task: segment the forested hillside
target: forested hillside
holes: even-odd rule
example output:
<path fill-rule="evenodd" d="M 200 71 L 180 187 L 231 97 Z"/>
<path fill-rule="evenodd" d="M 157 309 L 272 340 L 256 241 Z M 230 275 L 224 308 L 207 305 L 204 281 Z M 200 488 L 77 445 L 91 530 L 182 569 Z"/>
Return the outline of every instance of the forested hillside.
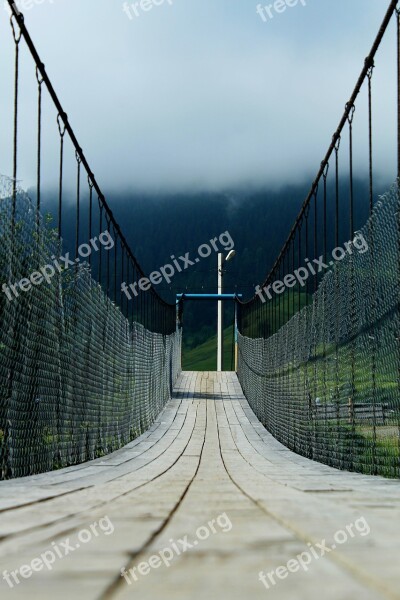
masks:
<path fill-rule="evenodd" d="M 271 191 L 185 194 L 152 196 L 130 192 L 115 192 L 108 197 L 108 201 L 134 253 L 146 273 L 151 273 L 172 262 L 171 255 L 177 258 L 188 253 L 191 260 L 198 256 L 198 247 L 225 232 L 229 233 L 235 245 L 236 258 L 227 264 L 224 283 L 226 291 L 241 293 L 246 298 L 250 298 L 254 293 L 255 286 L 264 280 L 290 230 L 291 226 L 308 190 L 308 184 Z M 176 269 L 170 283 L 163 281 L 156 289 L 167 301 L 174 302 L 176 293 L 185 292 L 199 293 L 216 291 L 217 256 L 214 250 L 208 258 L 201 258 L 198 263 L 189 266 L 180 273 Z M 199 304 L 188 304 L 184 316 L 185 346 L 192 349 L 207 340 L 216 332 L 216 303 L 208 302 Z M 368 191 L 366 186 L 359 182 L 356 187 L 356 228 L 365 222 L 368 212 Z M 64 237 L 68 248 L 73 248 L 75 232 L 72 226 L 74 215 L 65 202 L 64 213 Z M 343 217 L 348 210 L 348 190 L 344 185 L 340 191 L 341 197 L 340 213 Z M 56 194 L 47 194 L 43 211 L 52 212 Z M 226 305 L 226 327 L 232 322 L 233 314 L 231 307 Z M 349 232 L 341 231 L 341 242 L 349 240 Z M 224 251 L 224 246 L 218 242 L 220 250 Z"/>

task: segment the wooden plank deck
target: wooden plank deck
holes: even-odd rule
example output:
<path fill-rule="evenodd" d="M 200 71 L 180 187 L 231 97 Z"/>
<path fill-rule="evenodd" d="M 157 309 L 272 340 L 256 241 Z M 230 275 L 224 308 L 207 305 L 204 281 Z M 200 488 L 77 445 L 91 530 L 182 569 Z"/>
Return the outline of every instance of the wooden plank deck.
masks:
<path fill-rule="evenodd" d="M 400 482 L 341 472 L 291 453 L 265 430 L 250 409 L 234 373 L 185 373 L 180 376 L 173 398 L 148 432 L 118 452 L 89 463 L 47 474 L 0 483 L 0 599 L 94 599 L 187 600 L 235 600 L 272 598 L 341 600 L 354 599 L 400 598 Z M 328 552 L 333 544 L 337 536 L 336 549 Z M 260 582 L 261 570 L 267 583 Z"/>

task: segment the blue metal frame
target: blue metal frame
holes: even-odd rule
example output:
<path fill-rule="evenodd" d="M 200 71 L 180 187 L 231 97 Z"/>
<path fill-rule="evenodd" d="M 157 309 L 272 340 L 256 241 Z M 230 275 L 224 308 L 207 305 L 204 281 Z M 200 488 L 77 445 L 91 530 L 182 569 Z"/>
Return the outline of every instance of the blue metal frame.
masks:
<path fill-rule="evenodd" d="M 188 294 L 185 293 L 181 294 L 177 294 L 176 299 L 177 303 L 183 300 L 216 300 L 221 301 L 232 300 L 236 300 L 242 297 L 242 294 Z"/>

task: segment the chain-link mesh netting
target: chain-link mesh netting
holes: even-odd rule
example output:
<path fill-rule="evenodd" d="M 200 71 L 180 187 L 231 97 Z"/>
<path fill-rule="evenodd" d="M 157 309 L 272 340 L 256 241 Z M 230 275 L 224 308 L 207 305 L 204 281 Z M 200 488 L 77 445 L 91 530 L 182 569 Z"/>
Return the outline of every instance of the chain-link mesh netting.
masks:
<path fill-rule="evenodd" d="M 180 333 L 165 335 L 148 331 L 139 323 L 130 324 L 121 311 L 104 293 L 100 285 L 92 279 L 88 265 L 81 264 L 54 274 L 50 284 L 45 281 L 26 292 L 17 287 L 17 298 L 9 287 L 0 292 L 0 478 L 24 476 L 78 463 L 110 453 L 130 441 L 148 428 L 165 405 L 180 369 Z M 14 203 L 8 182 L 3 178 L 0 199 L 0 285 L 19 282 L 50 262 L 50 258 L 60 256 L 61 246 L 57 232 L 40 219 L 26 194 L 18 192 Z"/>
<path fill-rule="evenodd" d="M 397 186 L 379 201 L 366 225 L 361 232 L 368 244 L 368 251 L 360 253 L 355 250 L 325 276 L 310 304 L 295 315 L 276 333 L 267 339 L 252 339 L 239 334 L 239 358 L 238 375 L 245 394 L 256 414 L 269 431 L 280 441 L 295 452 L 338 468 L 393 477 L 400 477 L 400 324 L 399 309 L 400 287 L 400 206 Z"/>

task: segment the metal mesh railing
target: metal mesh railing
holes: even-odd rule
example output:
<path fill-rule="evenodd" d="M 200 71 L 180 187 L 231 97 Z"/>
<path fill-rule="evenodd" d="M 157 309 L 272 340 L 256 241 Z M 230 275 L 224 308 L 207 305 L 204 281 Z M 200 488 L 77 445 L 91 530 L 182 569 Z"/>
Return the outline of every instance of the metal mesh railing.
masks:
<path fill-rule="evenodd" d="M 400 14 L 396 0 L 391 0 L 383 22 L 331 144 L 288 238 L 263 285 L 257 287 L 255 297 L 239 306 L 239 355 L 238 374 L 245 394 L 256 414 L 274 436 L 295 452 L 338 468 L 393 477 L 400 477 L 400 204 L 397 184 L 377 202 L 374 173 L 373 103 L 375 56 L 394 15 L 397 21 L 398 105 L 400 110 Z M 364 122 L 358 117 L 359 97 L 363 88 L 367 93 L 367 127 L 363 127 L 362 154 L 367 154 L 367 165 L 358 181 L 354 176 L 356 136 Z M 400 177 L 400 111 L 397 141 L 399 145 L 397 177 Z M 365 118 L 365 110 L 361 109 L 361 119 Z M 388 154 L 381 158 L 387 163 Z M 367 224 L 360 230 L 359 223 Z"/>
<path fill-rule="evenodd" d="M 91 277 L 89 264 L 82 262 L 78 267 L 56 273 L 50 283 L 44 282 L 26 292 L 17 289 L 18 298 L 11 293 L 11 301 L 4 292 L 0 296 L 0 477 L 7 478 L 28 475 L 82 462 L 114 451 L 147 429 L 165 405 L 180 368 L 180 333 L 165 334 L 152 332 L 136 322 L 130 323 L 116 304 L 107 297 L 99 283 Z M 12 184 L 3 178 L 0 199 L 0 278 L 2 282 L 16 282 L 22 280 L 48 263 L 51 256 L 58 256 L 61 248 L 58 234 L 40 218 L 37 222 L 35 208 L 26 194 L 18 191 L 14 200 L 11 193 Z"/>
<path fill-rule="evenodd" d="M 8 0 L 11 16 L 10 38 L 4 37 L 1 55 L 2 107 L 2 121 L 9 127 L 0 140 L 1 171 L 11 173 L 11 179 L 1 178 L 0 186 L 0 479 L 23 476 L 75 464 L 104 455 L 124 445 L 149 427 L 168 399 L 180 368 L 181 333 L 176 332 L 176 306 L 164 301 L 157 293 L 133 254 L 92 171 L 27 29 L 24 17 L 13 0 Z M 29 197 L 17 187 L 20 171 L 34 180 Z M 21 163 L 29 166 L 28 172 L 21 167 Z M 11 58 L 14 70 L 8 69 Z"/>
<path fill-rule="evenodd" d="M 399 270 L 399 222 L 400 206 L 398 190 L 394 188 L 375 206 L 372 216 L 361 232 L 369 248 L 368 252 L 350 255 L 325 276 L 310 304 L 295 315 L 276 333 L 267 339 L 252 339 L 239 334 L 239 357 L 238 374 L 245 394 L 257 416 L 275 437 L 295 452 L 338 468 L 394 477 L 400 477 L 400 405 L 399 382 L 400 357 L 398 333 L 400 329 L 399 304 L 400 285 Z"/>

